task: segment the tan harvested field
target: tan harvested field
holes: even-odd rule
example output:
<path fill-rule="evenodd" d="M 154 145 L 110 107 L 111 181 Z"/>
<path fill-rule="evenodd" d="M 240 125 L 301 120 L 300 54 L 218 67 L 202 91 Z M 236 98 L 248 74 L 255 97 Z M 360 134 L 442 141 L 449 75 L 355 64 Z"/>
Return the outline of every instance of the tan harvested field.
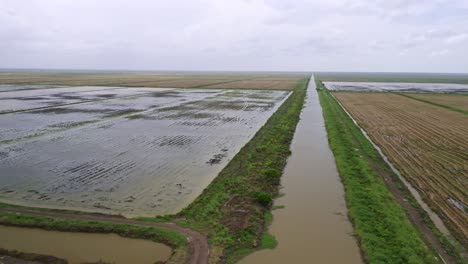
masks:
<path fill-rule="evenodd" d="M 190 73 L 127 73 L 123 72 L 117 73 L 84 73 L 62 72 L 0 72 L 0 84 L 27 84 L 50 85 L 79 86 L 114 86 L 137 87 L 189 88 L 202 88 L 258 89 L 292 90 L 295 84 L 306 75 L 301 74 L 289 74 L 233 73 L 229 74 L 225 73 L 202 73 L 198 74 Z"/>
<path fill-rule="evenodd" d="M 410 93 L 412 94 L 407 94 L 409 95 L 416 98 L 425 100 L 439 104 L 444 105 L 463 110 L 468 111 L 468 95 L 462 94 L 434 94 L 414 93 Z"/>
<path fill-rule="evenodd" d="M 214 84 L 236 81 L 236 79 L 203 79 L 181 78 L 183 79 L 167 80 L 155 82 L 139 83 L 135 83 L 131 85 L 137 86 L 150 87 L 157 87 L 184 88 L 190 88 L 205 87 Z M 129 84 L 123 84 L 126 86 Z"/>
<path fill-rule="evenodd" d="M 288 90 L 292 90 L 297 82 L 297 80 L 279 80 L 257 79 L 251 80 L 245 80 L 233 82 L 229 82 L 218 84 L 207 86 L 207 88 L 213 88 L 234 89 L 275 89 Z"/>
<path fill-rule="evenodd" d="M 388 157 L 401 173 L 420 193 L 424 199 L 431 207 L 441 217 L 452 232 L 464 246 L 468 245 L 468 220 L 467 216 L 468 188 L 468 119 L 465 114 L 453 111 L 395 94 L 383 93 L 343 92 L 335 92 L 334 95 L 350 113 Z"/>

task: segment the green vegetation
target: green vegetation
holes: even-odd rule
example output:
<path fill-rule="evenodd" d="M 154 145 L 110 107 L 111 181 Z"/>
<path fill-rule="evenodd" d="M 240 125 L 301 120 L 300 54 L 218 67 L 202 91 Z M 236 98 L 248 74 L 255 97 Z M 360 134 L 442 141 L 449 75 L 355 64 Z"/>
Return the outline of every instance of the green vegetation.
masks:
<path fill-rule="evenodd" d="M 276 184 L 280 184 L 281 173 L 282 172 L 276 169 L 270 168 L 263 171 L 264 178 L 265 176 L 267 180 L 271 181 Z"/>
<path fill-rule="evenodd" d="M 148 227 L 125 224 L 118 224 L 107 222 L 94 221 L 76 220 L 57 218 L 38 216 L 34 216 L 19 214 L 6 213 L 0 212 L 0 224 L 5 225 L 41 228 L 47 230 L 51 230 L 67 232 L 107 233 L 115 233 L 124 237 L 146 239 L 163 243 L 174 248 L 185 247 L 188 243 L 186 238 L 183 235 L 171 230 L 153 227 Z"/>
<path fill-rule="evenodd" d="M 268 193 L 269 192 L 259 191 L 255 191 L 253 194 L 254 197 L 257 202 L 265 207 L 270 205 L 273 199 L 272 194 Z"/>
<path fill-rule="evenodd" d="M 266 233 L 262 236 L 261 243 L 261 248 L 264 249 L 272 249 L 276 248 L 277 244 L 278 244 L 274 236 L 268 233 Z"/>
<path fill-rule="evenodd" d="M 451 106 L 442 104 L 428 100 L 420 98 L 415 97 L 408 94 L 400 93 L 398 93 L 399 95 L 415 100 L 423 102 L 440 107 L 448 109 L 454 111 L 462 113 L 466 115 L 468 115 L 468 111 Z M 467 96 L 463 94 L 458 96 Z M 468 101 L 468 98 L 467 99 Z"/>
<path fill-rule="evenodd" d="M 255 251 L 267 249 L 275 249 L 277 245 L 277 242 L 274 236 L 268 233 L 264 233 L 261 238 L 261 240 L 260 245 L 256 248 L 241 248 L 231 253 L 230 253 L 229 257 L 226 261 L 227 264 L 232 264 L 236 263 L 241 259 L 250 254 L 254 253 Z"/>
<path fill-rule="evenodd" d="M 373 263 L 439 263 L 440 261 L 423 241 L 419 232 L 409 221 L 403 209 L 396 200 L 374 168 L 375 163 L 384 169 L 391 171 L 375 149 L 332 96 L 323 86 L 322 82 L 317 80 L 318 92 L 324 115 L 330 146 L 335 156 L 336 163 L 346 191 L 346 199 L 350 218 L 354 225 L 355 233 L 360 242 L 361 248 L 368 262 Z"/>
<path fill-rule="evenodd" d="M 248 142 L 215 179 L 193 203 L 179 213 L 178 216 L 187 218 L 181 224 L 207 233 L 211 246 L 224 249 L 225 258 L 227 263 L 232 263 L 249 253 L 264 247 L 270 248 L 277 244 L 271 235 L 264 235 L 267 221 L 272 221 L 268 215 L 273 197 L 278 196 L 278 186 L 280 176 L 290 152 L 289 148 L 303 105 L 309 78 L 299 81 L 292 94 L 257 133 L 252 140 Z M 218 256 L 212 252 L 211 257 L 215 260 Z"/>

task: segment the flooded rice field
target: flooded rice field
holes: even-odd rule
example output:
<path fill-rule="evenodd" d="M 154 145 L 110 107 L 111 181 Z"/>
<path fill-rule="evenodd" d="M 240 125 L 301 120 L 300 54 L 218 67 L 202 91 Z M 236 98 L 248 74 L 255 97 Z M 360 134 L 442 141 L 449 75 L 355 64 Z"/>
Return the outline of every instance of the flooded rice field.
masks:
<path fill-rule="evenodd" d="M 273 222 L 269 229 L 278 241 L 278 246 L 273 250 L 258 251 L 239 262 L 243 264 L 269 263 L 273 264 L 290 263 L 363 263 L 357 242 L 353 236 L 353 228 L 347 217 L 347 211 L 344 196 L 344 191 L 335 164 L 334 157 L 329 147 L 321 107 L 318 98 L 313 77 L 309 84 L 306 106 L 301 114 L 301 119 L 298 124 L 291 147 L 292 154 L 289 159 L 282 178 L 282 190 L 283 196 L 275 200 L 276 207 L 284 204 L 285 208 L 273 210 Z"/>
<path fill-rule="evenodd" d="M 339 91 L 369 91 L 392 92 L 420 92 L 443 93 L 468 93 L 468 85 L 464 84 L 451 84 L 429 83 L 396 83 L 374 82 L 323 82 L 326 87 L 330 90 Z"/>
<path fill-rule="evenodd" d="M 209 184 L 224 166 L 256 132 L 289 95 L 286 91 L 173 89 L 154 88 L 83 87 L 42 89 L 23 86 L 18 91 L 0 92 L 0 146 L 0 201 L 24 205 L 120 214 L 128 216 L 151 216 L 161 214 L 174 213 L 186 206 Z"/>
<path fill-rule="evenodd" d="M 53 85 L 26 85 L 28 86 L 20 85 L 15 85 L 5 84 L 1 84 L 0 87 L 0 93 L 3 92 L 21 91 L 37 89 L 47 89 L 58 88 L 62 88 L 65 86 Z"/>
<path fill-rule="evenodd" d="M 160 261 L 165 261 L 171 256 L 171 248 L 163 244 L 141 239 L 134 239 L 121 237 L 115 234 L 75 233 L 67 232 L 47 231 L 39 229 L 12 227 L 0 225 L 0 248 L 11 250 L 16 250 L 22 252 L 54 256 L 63 259 L 67 260 L 69 264 L 92 263 L 96 263 L 100 261 L 107 263 L 122 264 L 132 263 L 139 264 L 150 264 Z"/>

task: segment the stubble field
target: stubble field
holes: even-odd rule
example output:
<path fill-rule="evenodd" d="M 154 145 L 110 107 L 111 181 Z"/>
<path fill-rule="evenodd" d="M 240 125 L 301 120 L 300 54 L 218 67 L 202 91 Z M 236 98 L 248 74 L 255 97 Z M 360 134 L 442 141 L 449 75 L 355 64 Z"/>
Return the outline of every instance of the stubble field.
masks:
<path fill-rule="evenodd" d="M 409 93 L 408 96 L 426 101 L 430 103 L 434 103 L 439 105 L 448 107 L 457 110 L 468 112 L 468 94 L 444 94 L 436 93 L 432 94 L 420 93 Z"/>
<path fill-rule="evenodd" d="M 468 199 L 466 191 L 468 187 L 468 169 L 467 165 L 468 155 L 468 120 L 465 114 L 446 109 L 399 95 L 383 93 L 347 92 L 335 92 L 334 95 L 350 113 L 376 144 L 380 146 L 389 159 L 399 170 L 406 179 L 416 188 L 426 201 L 441 217 L 452 232 L 463 244 L 467 245 L 468 229 L 468 221 L 466 216 Z"/>
<path fill-rule="evenodd" d="M 113 86 L 128 87 L 195 88 L 224 88 L 247 89 L 263 89 L 286 90 L 292 90 L 297 82 L 305 77 L 305 74 L 295 73 L 270 74 L 266 73 L 192 73 L 175 73 L 119 72 L 81 72 L 69 73 L 46 71 L 40 71 L 36 72 L 0 72 L 0 84 L 23 84 L 46 85 L 83 86 Z"/>

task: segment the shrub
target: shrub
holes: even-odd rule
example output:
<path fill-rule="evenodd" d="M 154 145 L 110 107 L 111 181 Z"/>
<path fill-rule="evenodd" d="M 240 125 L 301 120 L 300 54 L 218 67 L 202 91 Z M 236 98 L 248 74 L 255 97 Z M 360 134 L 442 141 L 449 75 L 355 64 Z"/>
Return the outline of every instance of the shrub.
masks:
<path fill-rule="evenodd" d="M 264 206 L 267 206 L 271 204 L 272 200 L 272 195 L 269 193 L 261 191 L 258 191 L 254 192 L 254 197 L 258 203 L 259 203 Z"/>
<path fill-rule="evenodd" d="M 279 170 L 271 168 L 267 169 L 266 169 L 262 172 L 265 177 L 269 179 L 279 179 L 281 175 L 281 172 Z"/>

